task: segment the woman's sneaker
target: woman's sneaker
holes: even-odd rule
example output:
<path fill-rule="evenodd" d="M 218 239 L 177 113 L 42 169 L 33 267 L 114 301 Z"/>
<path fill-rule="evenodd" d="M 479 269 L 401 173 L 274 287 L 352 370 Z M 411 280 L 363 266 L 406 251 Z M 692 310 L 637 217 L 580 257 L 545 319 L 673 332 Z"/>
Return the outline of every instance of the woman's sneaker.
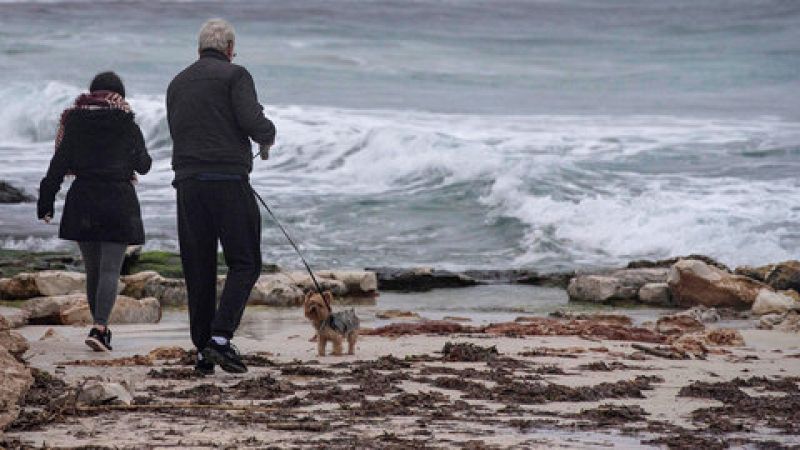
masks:
<path fill-rule="evenodd" d="M 232 373 L 244 373 L 248 371 L 247 367 L 243 362 L 236 348 L 228 341 L 225 345 L 218 344 L 212 339 L 202 351 L 204 361 L 208 361 L 209 363 L 219 365 L 224 371 Z"/>
<path fill-rule="evenodd" d="M 88 336 L 85 341 L 88 346 L 95 351 L 100 352 L 112 351 L 111 342 L 112 333 L 110 329 L 106 328 L 105 332 L 102 332 L 96 328 L 92 328 L 90 331 Z"/>

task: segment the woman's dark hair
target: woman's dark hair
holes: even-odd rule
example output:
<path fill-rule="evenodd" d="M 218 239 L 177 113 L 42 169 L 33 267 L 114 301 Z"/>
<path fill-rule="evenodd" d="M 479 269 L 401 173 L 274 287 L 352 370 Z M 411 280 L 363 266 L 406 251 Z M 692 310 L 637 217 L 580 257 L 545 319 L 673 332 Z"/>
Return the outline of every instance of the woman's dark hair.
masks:
<path fill-rule="evenodd" d="M 92 81 L 89 88 L 90 91 L 95 91 L 102 90 L 116 92 L 125 98 L 125 89 L 121 78 L 115 73 L 111 71 L 108 71 L 97 74 Z"/>

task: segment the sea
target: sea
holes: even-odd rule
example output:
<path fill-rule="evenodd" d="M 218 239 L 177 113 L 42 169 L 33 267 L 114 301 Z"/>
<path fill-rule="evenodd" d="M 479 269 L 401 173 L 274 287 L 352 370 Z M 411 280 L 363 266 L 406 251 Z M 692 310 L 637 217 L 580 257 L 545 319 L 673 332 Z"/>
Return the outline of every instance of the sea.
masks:
<path fill-rule="evenodd" d="M 154 163 L 152 172 L 141 177 L 137 187 L 147 234 L 146 249 L 178 250 L 170 140 L 163 97 L 170 79 L 197 58 L 197 31 L 206 18 L 223 17 L 237 28 L 236 62 L 251 71 L 267 116 L 275 122 L 279 134 L 268 161 L 256 160 L 251 181 L 315 267 L 431 266 L 455 270 L 470 268 L 530 268 L 545 272 L 615 266 L 637 259 L 702 253 L 730 265 L 767 263 L 800 257 L 800 2 L 792 0 L 495 0 L 91 1 L 0 1 L 0 177 L 35 196 L 51 156 L 58 117 L 99 71 L 113 70 L 121 74 Z M 73 243 L 57 239 L 57 223 L 70 180 L 64 181 L 54 225 L 37 222 L 34 204 L 0 205 L 0 247 L 33 250 L 75 249 Z M 264 259 L 287 267 L 300 267 L 300 262 L 271 218 L 262 215 Z"/>

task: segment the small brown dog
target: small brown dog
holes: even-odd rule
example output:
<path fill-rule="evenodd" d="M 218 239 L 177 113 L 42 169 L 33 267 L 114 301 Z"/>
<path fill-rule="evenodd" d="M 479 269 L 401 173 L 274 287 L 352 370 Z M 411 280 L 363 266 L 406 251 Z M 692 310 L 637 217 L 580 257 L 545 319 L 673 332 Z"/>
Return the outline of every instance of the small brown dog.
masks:
<path fill-rule="evenodd" d="M 333 345 L 332 355 L 338 356 L 342 355 L 342 343 L 345 338 L 348 343 L 348 354 L 353 355 L 358 336 L 358 331 L 360 322 L 353 309 L 333 313 L 330 305 L 333 299 L 332 294 L 327 291 L 322 294 L 312 292 L 306 295 L 304 302 L 304 316 L 309 319 L 317 332 L 318 342 L 318 356 L 325 356 L 327 342 L 331 341 Z"/>

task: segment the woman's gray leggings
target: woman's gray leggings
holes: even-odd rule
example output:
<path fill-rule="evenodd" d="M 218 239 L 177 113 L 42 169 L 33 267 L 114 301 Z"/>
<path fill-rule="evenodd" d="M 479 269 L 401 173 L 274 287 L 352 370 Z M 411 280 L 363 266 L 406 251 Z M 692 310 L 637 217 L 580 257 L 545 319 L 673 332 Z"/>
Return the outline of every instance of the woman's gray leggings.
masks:
<path fill-rule="evenodd" d="M 107 326 L 117 295 L 119 277 L 127 245 L 114 242 L 77 242 L 82 253 L 85 266 L 88 304 L 95 324 Z"/>

